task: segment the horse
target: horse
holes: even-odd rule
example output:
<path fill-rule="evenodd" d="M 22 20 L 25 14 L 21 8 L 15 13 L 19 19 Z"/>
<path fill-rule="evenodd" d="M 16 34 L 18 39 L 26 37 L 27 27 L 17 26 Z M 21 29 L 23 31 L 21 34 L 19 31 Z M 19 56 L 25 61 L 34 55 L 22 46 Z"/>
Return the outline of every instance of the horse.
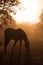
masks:
<path fill-rule="evenodd" d="M 8 44 L 10 41 L 11 40 L 15 40 L 14 46 L 15 46 L 17 41 L 20 40 L 20 47 L 22 42 L 24 39 L 25 45 L 25 47 L 28 48 L 29 46 L 29 42 L 26 34 L 21 28 L 15 29 L 11 28 L 7 28 L 4 32 L 5 36 L 5 41 L 4 39 L 5 47 L 5 51 L 6 53 L 6 48 Z"/>

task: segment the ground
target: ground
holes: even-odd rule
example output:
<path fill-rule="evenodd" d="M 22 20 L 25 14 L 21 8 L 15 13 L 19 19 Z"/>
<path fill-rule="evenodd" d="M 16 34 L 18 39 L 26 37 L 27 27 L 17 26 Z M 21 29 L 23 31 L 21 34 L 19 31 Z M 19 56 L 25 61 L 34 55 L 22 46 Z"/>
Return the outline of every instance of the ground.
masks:
<path fill-rule="evenodd" d="M 39 26 L 39 24 L 31 27 L 32 26 L 26 25 L 26 24 L 25 25 L 19 25 L 19 27 L 21 27 L 26 33 L 30 42 L 30 46 L 29 46 L 29 54 L 28 54 L 29 59 L 28 58 L 26 58 L 27 56 L 26 55 L 27 52 L 26 52 L 27 51 L 26 48 L 25 49 L 24 42 L 22 42 L 22 47 L 21 47 L 21 54 L 19 53 L 20 44 L 19 41 L 17 43 L 16 46 L 13 48 L 13 52 L 11 53 L 11 49 L 12 49 L 14 43 L 14 40 L 11 40 L 9 45 L 8 45 L 8 47 L 7 47 L 7 53 L 6 54 L 4 53 L 4 30 L 10 26 L 4 25 L 2 26 L 2 28 L 0 28 L 0 39 L 2 41 L 2 45 L 0 45 L 0 65 L 2 65 L 4 63 L 4 65 L 9 65 L 9 62 L 11 62 L 12 61 L 12 63 L 10 63 L 10 65 L 12 64 L 12 65 L 18 65 L 18 62 L 20 62 L 20 55 L 21 55 L 21 65 L 25 65 L 25 62 L 27 62 L 28 61 L 28 63 L 31 63 L 31 65 L 43 65 L 43 26 L 41 25 Z M 42 29 L 41 26 L 42 26 Z M 27 30 L 27 29 L 29 29 Z M 11 60 L 11 59 L 13 59 Z M 26 61 L 26 60 L 28 60 Z M 12 27 L 12 26 L 11 26 Z M 20 55 L 19 55 L 20 54 Z M 29 55 L 30 54 L 30 55 Z M 13 64 L 12 64 L 13 63 Z"/>

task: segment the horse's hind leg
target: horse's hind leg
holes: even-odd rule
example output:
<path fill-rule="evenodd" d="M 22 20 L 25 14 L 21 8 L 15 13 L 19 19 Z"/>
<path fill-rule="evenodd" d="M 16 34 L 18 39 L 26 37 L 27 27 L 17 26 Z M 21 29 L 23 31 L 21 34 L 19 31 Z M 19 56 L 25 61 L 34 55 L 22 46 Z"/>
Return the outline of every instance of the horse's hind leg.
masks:
<path fill-rule="evenodd" d="M 13 55 L 13 50 L 15 46 L 17 41 L 15 39 L 15 42 L 11 50 L 11 57 L 9 65 L 13 65 L 14 64 L 13 60 L 14 54 Z"/>
<path fill-rule="evenodd" d="M 5 52 L 6 54 L 6 49 L 8 44 L 10 40 L 11 39 L 5 38 L 4 42 L 5 44 L 4 49 L 5 47 Z"/>

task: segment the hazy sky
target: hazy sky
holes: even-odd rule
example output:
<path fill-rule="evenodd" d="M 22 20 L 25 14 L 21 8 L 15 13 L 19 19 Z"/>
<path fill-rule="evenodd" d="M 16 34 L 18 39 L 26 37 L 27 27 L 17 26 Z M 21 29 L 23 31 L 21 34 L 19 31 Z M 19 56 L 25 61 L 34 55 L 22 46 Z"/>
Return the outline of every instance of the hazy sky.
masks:
<path fill-rule="evenodd" d="M 43 0 L 37 0 L 37 2 L 40 6 L 43 10 Z"/>
<path fill-rule="evenodd" d="M 35 23 L 39 22 L 39 18 L 38 18 L 40 14 L 42 9 L 43 9 L 43 0 L 20 0 L 21 4 L 22 5 L 18 5 L 24 8 L 23 10 L 18 10 L 16 15 L 14 16 L 12 13 L 13 18 L 16 19 L 17 23 L 28 22 L 31 23 Z M 21 22 L 19 22 L 19 21 L 20 21 Z"/>

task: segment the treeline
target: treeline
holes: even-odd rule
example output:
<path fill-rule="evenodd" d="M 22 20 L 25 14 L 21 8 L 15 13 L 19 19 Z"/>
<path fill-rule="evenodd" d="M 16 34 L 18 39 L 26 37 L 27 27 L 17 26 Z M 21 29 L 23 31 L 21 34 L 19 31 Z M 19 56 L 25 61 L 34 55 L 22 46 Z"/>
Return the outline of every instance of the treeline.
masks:
<path fill-rule="evenodd" d="M 0 0 L 0 5 L 5 3 L 12 2 L 16 2 L 16 0 Z M 17 1 L 18 1 L 19 0 L 17 0 Z"/>

